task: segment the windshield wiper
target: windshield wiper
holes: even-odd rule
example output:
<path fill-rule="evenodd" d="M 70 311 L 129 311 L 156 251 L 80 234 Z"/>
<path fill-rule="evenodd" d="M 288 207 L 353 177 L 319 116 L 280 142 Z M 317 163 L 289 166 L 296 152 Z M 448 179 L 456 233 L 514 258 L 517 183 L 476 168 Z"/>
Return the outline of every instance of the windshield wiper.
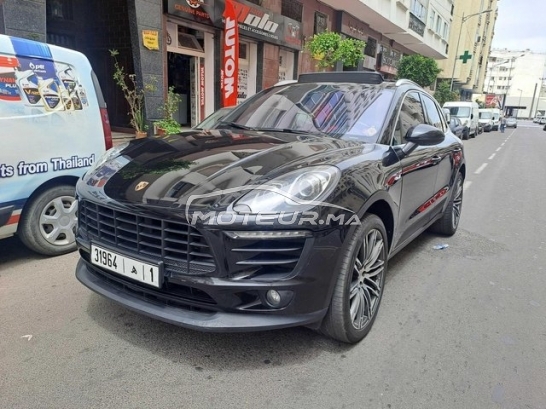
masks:
<path fill-rule="evenodd" d="M 250 127 L 234 122 L 224 121 L 220 121 L 219 124 L 226 125 L 233 128 L 247 130 L 255 130 L 255 128 Z"/>
<path fill-rule="evenodd" d="M 253 128 L 254 131 L 275 132 L 280 132 L 298 134 L 304 134 L 311 135 L 315 132 L 318 132 L 316 131 L 307 131 L 294 129 L 286 128 Z"/>

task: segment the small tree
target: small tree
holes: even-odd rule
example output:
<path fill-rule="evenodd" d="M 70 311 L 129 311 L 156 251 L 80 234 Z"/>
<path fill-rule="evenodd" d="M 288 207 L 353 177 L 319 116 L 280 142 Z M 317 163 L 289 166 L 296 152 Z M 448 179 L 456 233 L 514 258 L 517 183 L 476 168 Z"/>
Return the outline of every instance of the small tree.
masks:
<path fill-rule="evenodd" d="M 449 81 L 439 81 L 437 85 L 436 90 L 434 93 L 434 97 L 442 107 L 445 102 L 450 101 L 455 101 L 459 99 L 459 94 L 450 90 L 450 85 Z"/>
<path fill-rule="evenodd" d="M 319 68 L 323 69 L 333 67 L 338 61 L 343 63 L 344 66 L 356 66 L 360 60 L 364 59 L 364 53 L 365 41 L 342 37 L 339 33 L 326 31 L 319 34 L 315 34 L 306 44 L 306 48 L 311 54 L 312 58 L 316 60 Z"/>
<path fill-rule="evenodd" d="M 430 86 L 436 79 L 441 70 L 434 59 L 417 54 L 406 56 L 401 59 L 398 66 L 398 73 L 397 77 L 400 79 L 408 79 L 413 81 L 422 87 Z"/>
<path fill-rule="evenodd" d="M 475 101 L 478 105 L 480 109 L 486 108 L 485 103 L 481 101 L 478 99 L 475 100 Z"/>

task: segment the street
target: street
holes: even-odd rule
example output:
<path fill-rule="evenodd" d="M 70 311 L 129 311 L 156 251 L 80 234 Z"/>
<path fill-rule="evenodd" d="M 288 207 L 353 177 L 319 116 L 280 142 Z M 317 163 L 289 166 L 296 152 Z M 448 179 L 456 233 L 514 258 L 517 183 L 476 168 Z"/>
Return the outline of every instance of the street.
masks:
<path fill-rule="evenodd" d="M 366 339 L 354 346 L 339 344 L 305 328 L 242 334 L 207 334 L 180 328 L 137 315 L 89 291 L 73 277 L 78 253 L 48 259 L 28 251 L 15 237 L 0 241 L 0 408 L 299 408 L 508 408 L 546 408 L 546 217 L 545 213 L 546 131 L 530 121 L 520 121 L 517 129 L 484 133 L 464 142 L 467 166 L 462 220 L 457 235 L 447 238 L 425 233 L 390 261 L 384 297 L 377 321 Z M 436 251 L 433 246 L 446 243 L 449 247 Z"/>

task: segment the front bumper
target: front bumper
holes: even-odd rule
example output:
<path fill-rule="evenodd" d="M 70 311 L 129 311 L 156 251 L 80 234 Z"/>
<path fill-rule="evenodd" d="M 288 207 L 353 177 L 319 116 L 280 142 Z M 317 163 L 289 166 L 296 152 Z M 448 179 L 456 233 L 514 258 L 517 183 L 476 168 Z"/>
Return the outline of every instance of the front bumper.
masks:
<path fill-rule="evenodd" d="M 80 282 L 93 291 L 122 305 L 136 312 L 173 324 L 192 329 L 209 332 L 232 332 L 270 330 L 295 326 L 301 326 L 311 324 L 320 321 L 326 313 L 327 308 L 304 314 L 289 314 L 236 313 L 232 312 L 184 309 L 177 305 L 158 301 L 146 293 L 140 292 L 136 287 L 131 288 L 120 284 L 114 285 L 86 261 L 80 258 L 76 270 L 76 276 Z"/>

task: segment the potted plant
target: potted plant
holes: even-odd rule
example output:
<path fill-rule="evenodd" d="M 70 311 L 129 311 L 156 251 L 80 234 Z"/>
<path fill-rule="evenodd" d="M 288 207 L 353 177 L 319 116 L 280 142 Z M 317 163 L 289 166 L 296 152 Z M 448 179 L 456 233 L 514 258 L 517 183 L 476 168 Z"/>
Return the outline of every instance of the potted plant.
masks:
<path fill-rule="evenodd" d="M 162 112 L 163 118 L 159 120 L 154 122 L 154 124 L 156 127 L 159 135 L 168 135 L 178 133 L 180 132 L 180 125 L 174 118 L 174 114 L 177 112 L 179 103 L 181 99 L 179 95 L 174 91 L 174 87 L 172 86 L 168 88 L 167 96 L 166 100 L 160 110 Z"/>
<path fill-rule="evenodd" d="M 310 52 L 313 59 L 317 61 L 317 67 L 323 70 L 334 66 L 338 61 L 343 63 L 344 66 L 349 66 L 353 67 L 357 65 L 359 61 L 364 58 L 364 52 L 365 42 L 360 40 L 349 38 L 345 38 L 338 33 L 326 31 L 322 33 L 313 35 L 306 43 L 305 48 Z"/>
<path fill-rule="evenodd" d="M 136 138 L 142 138 L 147 135 L 148 125 L 147 127 L 144 107 L 144 100 L 145 92 L 151 92 L 156 88 L 151 84 L 146 84 L 141 88 L 138 86 L 135 74 L 127 74 L 124 69 L 119 63 L 116 58 L 119 53 L 117 50 L 110 50 L 110 53 L 114 60 L 114 71 L 113 78 L 116 83 L 121 89 L 129 107 L 130 124 L 133 128 L 135 130 Z"/>

